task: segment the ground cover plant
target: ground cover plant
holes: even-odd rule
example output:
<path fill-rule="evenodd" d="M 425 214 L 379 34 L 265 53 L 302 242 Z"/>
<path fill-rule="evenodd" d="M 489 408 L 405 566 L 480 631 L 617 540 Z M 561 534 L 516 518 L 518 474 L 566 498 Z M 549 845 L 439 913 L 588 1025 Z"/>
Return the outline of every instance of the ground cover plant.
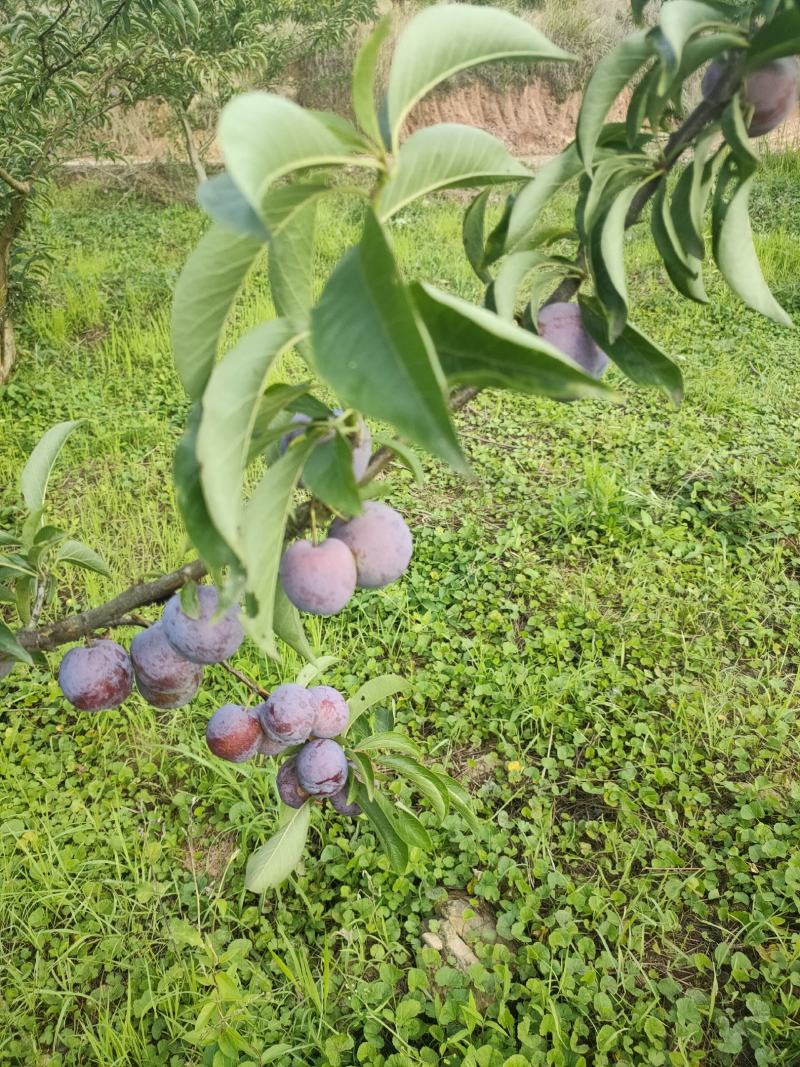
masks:
<path fill-rule="evenodd" d="M 177 711 L 155 711 L 138 697 L 107 720 L 68 712 L 50 670 L 16 671 L 5 681 L 2 759 L 2 1023 L 1 1062 L 184 1063 L 212 1059 L 227 1027 L 249 1042 L 241 1062 L 314 1063 L 502 1062 L 512 1055 L 571 1063 L 570 1043 L 609 1046 L 594 1062 L 735 1063 L 792 1063 L 797 1053 L 797 852 L 800 830 L 797 766 L 798 406 L 793 335 L 757 320 L 711 275 L 712 313 L 671 296 L 645 234 L 633 231 L 628 259 L 645 329 L 679 357 L 688 397 L 678 412 L 613 375 L 626 415 L 598 402 L 569 407 L 534 398 L 487 394 L 457 418 L 478 481 L 467 495 L 445 467 L 425 461 L 425 485 L 396 475 L 392 500 L 414 524 L 417 552 L 407 580 L 324 623 L 326 651 L 342 657 L 326 677 L 345 693 L 376 669 L 404 671 L 413 685 L 395 713 L 436 762 L 468 784 L 485 829 L 477 838 L 454 816 L 432 833 L 436 858 L 397 878 L 368 827 L 326 821 L 290 886 L 260 908 L 241 888 L 246 856 L 275 800 L 257 764 L 225 765 L 204 754 L 206 721 L 218 705 L 250 695 L 214 666 L 196 702 Z M 87 430 L 73 434 L 50 481 L 50 517 L 102 551 L 113 576 L 73 570 L 66 603 L 100 602 L 134 575 L 169 570 L 186 558 L 168 474 L 187 403 L 170 366 L 167 291 L 201 226 L 199 211 L 178 205 L 166 209 L 85 185 L 60 192 L 47 223 L 63 264 L 21 329 L 27 357 L 2 398 L 3 516 L 11 524 L 20 507 L 13 487 L 27 455 L 53 418 L 87 417 Z M 769 159 L 753 204 L 758 246 L 781 303 L 797 314 L 797 156 Z M 474 297 L 477 285 L 459 255 L 460 204 L 434 200 L 405 213 L 397 238 L 400 259 Z M 458 891 L 493 909 L 508 945 L 477 947 L 481 965 L 466 975 L 420 940 L 448 893 Z M 232 663 L 270 689 L 301 666 L 291 649 L 272 666 L 245 643 Z M 344 225 L 355 235 L 356 219 L 325 210 L 320 221 L 321 265 Z M 264 313 L 269 298 L 256 275 L 238 312 L 241 325 Z M 569 218 L 566 196 L 554 207 L 553 225 Z M 436 1045 L 420 1051 L 420 1035 L 434 1032 Z"/>
<path fill-rule="evenodd" d="M 70 423 L 50 430 L 21 473 L 23 494 L 31 514 L 9 542 L 9 594 L 32 622 L 16 635 L 4 629 L 3 655 L 41 666 L 42 652 L 82 634 L 147 622 L 124 612 L 151 604 L 181 586 L 147 640 L 186 667 L 217 664 L 265 701 L 254 710 L 228 702 L 212 717 L 206 734 L 210 749 L 233 763 L 283 745 L 277 786 L 286 806 L 278 831 L 248 861 L 246 887 L 255 893 L 278 885 L 300 864 L 307 834 L 319 832 L 307 795 L 332 798 L 334 811 L 352 818 L 363 811 L 397 875 L 404 878 L 417 850 L 435 850 L 429 829 L 450 826 L 449 806 L 479 840 L 484 833 L 457 778 L 415 761 L 419 749 L 388 708 L 370 709 L 409 688 L 393 675 L 374 676 L 349 701 L 348 725 L 337 738 L 310 685 L 336 666 L 317 630 L 312 649 L 296 609 L 329 617 L 360 587 L 356 600 L 394 583 L 407 569 L 414 541 L 399 511 L 361 496 L 395 451 L 418 477 L 421 468 L 402 443 L 387 442 L 357 486 L 351 446 L 364 437 L 357 411 L 340 411 L 307 382 L 273 381 L 272 371 L 290 346 L 350 404 L 392 423 L 404 436 L 464 474 L 469 467 L 444 403 L 443 381 L 469 386 L 449 398 L 456 411 L 488 384 L 563 399 L 612 395 L 600 377 L 603 352 L 635 382 L 660 385 L 675 402 L 683 397 L 683 377 L 676 361 L 631 322 L 622 250 L 626 232 L 653 198 L 652 231 L 656 250 L 678 292 L 706 303 L 701 272 L 705 203 L 714 187 L 712 231 L 715 260 L 734 293 L 783 327 L 791 320 L 767 286 L 753 246 L 747 209 L 757 158 L 747 140 L 747 129 L 768 125 L 747 85 L 739 98 L 736 87 L 794 49 L 794 5 L 760 11 L 768 20 L 752 39 L 722 23 L 714 8 L 671 0 L 657 26 L 634 36 L 602 62 L 587 94 L 575 144 L 511 201 L 486 242 L 487 193 L 476 198 L 465 217 L 463 237 L 470 264 L 486 287 L 483 309 L 430 285 L 406 284 L 385 232 L 385 220 L 438 187 L 522 178 L 523 172 L 503 150 L 466 129 L 437 128 L 397 146 L 403 115 L 452 52 L 437 52 L 439 31 L 460 19 L 462 62 L 485 54 L 487 45 L 478 28 L 511 38 L 512 22 L 469 8 L 432 10 L 401 37 L 389 86 L 387 125 L 369 105 L 370 72 L 383 27 L 365 47 L 355 75 L 356 110 L 368 136 L 373 129 L 397 156 L 373 191 L 371 205 L 352 214 L 362 239 L 327 273 L 307 329 L 304 310 L 314 301 L 309 208 L 342 190 L 325 182 L 270 188 L 272 179 L 289 170 L 338 161 L 386 168 L 384 149 L 334 120 L 293 111 L 289 156 L 278 138 L 252 150 L 252 129 L 291 117 L 278 97 L 250 96 L 232 104 L 221 123 L 232 172 L 200 189 L 202 204 L 217 220 L 190 260 L 177 286 L 173 322 L 176 363 L 183 386 L 195 402 L 175 462 L 177 503 L 202 558 L 93 610 L 36 627 L 49 598 L 36 568 L 41 545 L 66 536 L 44 526 L 30 499 L 41 495 Z M 62 692 L 80 710 L 101 709 L 125 703 L 135 675 L 124 649 L 107 640 L 69 653 L 62 665 Z M 266 237 L 272 298 L 281 315 L 243 335 L 218 365 L 213 357 L 233 296 Z M 733 57 L 707 88 L 705 100 L 670 137 L 662 153 L 643 152 L 685 76 L 713 55 L 733 50 Z M 277 637 L 310 663 L 268 693 L 226 661 L 241 646 L 242 627 L 272 659 L 284 659 Z M 548 1060 L 579 1063 L 614 1049 L 623 1035 L 608 1022 L 585 1047 L 577 1029 L 565 1044 L 558 1014 L 540 1022 L 538 1038 L 555 1037 Z M 551 192 L 582 174 L 575 232 L 535 228 Z M 199 1015 L 204 1025 L 215 1015 L 215 1041 L 204 1045 L 212 1060 L 254 1055 L 213 997 Z M 183 687 L 137 652 L 139 692 L 156 707 L 185 703 Z M 341 597 L 343 563 L 330 552 L 310 587 L 296 569 L 317 558 L 317 524 L 331 512 L 338 516 L 328 534 L 353 555 Z M 626 128 L 602 125 L 605 111 L 626 80 L 645 65 Z M 445 1036 L 434 1028 L 435 1052 L 422 1025 L 402 1054 L 442 1056 Z M 428 824 L 397 798 L 405 777 L 433 808 Z M 311 528 L 307 557 L 280 557 L 283 540 Z M 247 504 L 247 465 L 264 450 L 268 464 Z M 665 180 L 685 148 L 697 140 L 694 162 L 673 185 Z M 733 1054 L 745 1031 L 728 1022 L 715 1051 Z M 554 58 L 552 48 L 535 35 L 506 47 Z M 579 299 L 577 320 L 562 311 L 589 276 L 595 297 Z M 302 481 L 312 498 L 290 517 L 293 487 Z M 682 997 L 679 1022 L 708 1006 L 700 998 Z M 470 1050 L 467 1062 L 489 1062 L 500 1052 L 488 1046 Z M 332 564 L 337 574 L 317 602 L 314 585 Z M 579 243 L 574 258 L 553 249 L 570 238 Z M 519 308 L 521 283 L 532 274 L 535 286 Z M 325 685 L 327 703 L 343 704 L 342 691 Z M 291 411 L 311 420 L 291 430 Z M 208 569 L 215 587 L 193 584 Z M 660 1050 L 644 1049 L 653 1063 L 664 1061 Z M 542 309 L 543 286 L 557 285 Z M 472 994 L 468 1008 L 480 1015 L 481 1006 Z M 651 133 L 639 134 L 646 111 Z M 688 1050 L 669 1048 L 673 1061 Z M 528 1036 L 522 1019 L 515 1038 Z"/>

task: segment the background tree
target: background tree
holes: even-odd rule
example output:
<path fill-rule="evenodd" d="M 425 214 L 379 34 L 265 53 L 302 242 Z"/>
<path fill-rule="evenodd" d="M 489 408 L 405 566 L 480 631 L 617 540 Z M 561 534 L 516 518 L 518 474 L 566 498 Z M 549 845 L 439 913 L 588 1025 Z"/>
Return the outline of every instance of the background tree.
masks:
<path fill-rule="evenodd" d="M 161 35 L 148 55 L 137 89 L 141 97 L 162 97 L 174 112 L 188 156 L 198 180 L 205 180 L 205 146 L 198 145 L 192 122 L 191 106 L 201 96 L 204 108 L 216 114 L 233 93 L 247 84 L 273 85 L 290 62 L 339 44 L 350 35 L 356 25 L 367 23 L 376 16 L 376 0 L 328 0 L 324 3 L 310 4 L 302 0 L 221 0 L 202 8 L 199 20 Z"/>

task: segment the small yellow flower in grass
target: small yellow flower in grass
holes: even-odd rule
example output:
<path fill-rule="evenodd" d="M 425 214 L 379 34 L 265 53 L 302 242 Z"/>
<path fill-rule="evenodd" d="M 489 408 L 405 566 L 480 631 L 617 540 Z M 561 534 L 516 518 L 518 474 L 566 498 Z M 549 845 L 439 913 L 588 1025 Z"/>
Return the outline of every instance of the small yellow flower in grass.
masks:
<path fill-rule="evenodd" d="M 522 764 L 518 761 L 514 760 L 507 763 L 507 771 L 511 774 L 517 773 L 521 772 L 522 768 Z"/>

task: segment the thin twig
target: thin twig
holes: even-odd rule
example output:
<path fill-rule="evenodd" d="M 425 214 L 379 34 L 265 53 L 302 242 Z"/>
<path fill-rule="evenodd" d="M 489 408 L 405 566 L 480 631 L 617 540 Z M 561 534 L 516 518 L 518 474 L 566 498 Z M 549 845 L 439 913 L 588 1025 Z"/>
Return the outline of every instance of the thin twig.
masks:
<path fill-rule="evenodd" d="M 242 672 L 235 668 L 226 661 L 219 664 L 222 668 L 235 677 L 247 687 L 250 691 L 259 696 L 264 700 L 269 698 L 270 692 L 257 685 L 255 682 Z"/>

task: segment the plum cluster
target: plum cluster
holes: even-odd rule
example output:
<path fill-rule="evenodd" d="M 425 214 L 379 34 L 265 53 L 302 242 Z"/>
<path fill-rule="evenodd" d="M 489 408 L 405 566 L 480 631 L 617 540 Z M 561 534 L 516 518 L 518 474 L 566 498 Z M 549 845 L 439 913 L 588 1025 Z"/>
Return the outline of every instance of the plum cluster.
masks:
<path fill-rule="evenodd" d="M 347 605 L 357 588 L 381 588 L 397 580 L 408 569 L 413 549 L 412 535 L 402 516 L 387 504 L 377 501 L 365 501 L 362 514 L 349 520 L 335 519 L 330 527 L 327 539 L 318 544 L 310 540 L 298 541 L 288 546 L 283 555 L 280 566 L 280 579 L 287 598 L 301 611 L 315 615 L 328 616 L 337 614 Z"/>
<path fill-rule="evenodd" d="M 73 648 L 64 656 L 59 671 L 59 684 L 66 699 L 79 710 L 97 711 L 118 707 L 130 696 L 134 683 L 148 704 L 161 709 L 179 708 L 192 700 L 201 686 L 205 665 L 223 662 L 239 648 L 244 636 L 236 607 L 217 617 L 219 601 L 217 590 L 209 585 L 197 589 L 199 609 L 198 618 L 189 617 L 183 610 L 178 595 L 173 596 L 166 605 L 161 619 L 134 637 L 129 654 L 116 642 L 108 639 L 92 641 L 85 647 Z"/>
<path fill-rule="evenodd" d="M 328 800 L 339 813 L 351 816 L 361 814 L 358 805 L 348 803 L 348 763 L 343 748 L 334 738 L 342 734 L 349 721 L 348 705 L 341 693 L 328 685 L 308 689 L 290 682 L 275 689 L 263 703 L 254 708 L 228 704 L 217 710 L 209 721 L 206 732 L 207 745 L 214 755 L 234 763 L 244 762 L 258 755 L 289 755 L 278 770 L 276 782 L 281 800 L 290 807 L 299 808 L 311 797 Z"/>

